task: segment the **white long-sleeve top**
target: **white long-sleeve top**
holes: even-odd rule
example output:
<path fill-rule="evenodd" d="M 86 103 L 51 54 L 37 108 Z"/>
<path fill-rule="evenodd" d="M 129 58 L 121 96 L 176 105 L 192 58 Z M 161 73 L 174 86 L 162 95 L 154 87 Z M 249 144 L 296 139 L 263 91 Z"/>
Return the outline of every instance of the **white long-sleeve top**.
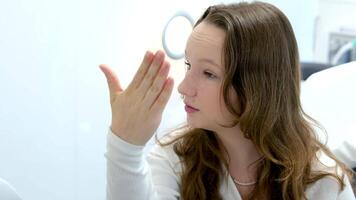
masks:
<path fill-rule="evenodd" d="M 107 150 L 106 154 L 107 162 L 107 200 L 175 200 L 180 199 L 180 194 L 179 189 L 180 181 L 179 174 L 182 170 L 182 166 L 178 157 L 175 153 L 171 145 L 165 146 L 155 145 L 147 156 L 144 155 L 144 146 L 137 146 L 126 142 L 118 137 L 109 130 L 107 137 Z M 308 187 L 306 193 L 308 200 L 354 200 L 355 198 L 349 182 L 347 178 L 345 180 L 346 186 L 344 190 L 340 192 L 338 182 L 334 179 L 330 177 L 324 177 Z M 220 193 L 224 200 L 240 200 L 242 199 L 231 177 L 228 177 L 227 180 L 222 181 L 220 187 Z"/>

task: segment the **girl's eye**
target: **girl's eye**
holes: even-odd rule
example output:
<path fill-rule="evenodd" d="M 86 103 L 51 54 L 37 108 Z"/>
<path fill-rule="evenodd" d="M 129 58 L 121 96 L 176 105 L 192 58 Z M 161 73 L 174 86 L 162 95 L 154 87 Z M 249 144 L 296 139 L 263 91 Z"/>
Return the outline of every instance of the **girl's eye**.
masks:
<path fill-rule="evenodd" d="M 206 76 L 210 79 L 213 79 L 217 77 L 213 74 L 207 71 L 205 71 L 204 74 Z"/>
<path fill-rule="evenodd" d="M 191 66 L 189 62 L 188 61 L 184 61 L 185 66 L 186 70 L 187 71 L 191 69 Z"/>
<path fill-rule="evenodd" d="M 204 71 L 203 74 L 209 79 L 214 79 L 218 77 L 212 73 L 208 71 Z M 184 62 L 186 71 L 189 71 L 191 69 L 191 65 L 186 59 Z"/>

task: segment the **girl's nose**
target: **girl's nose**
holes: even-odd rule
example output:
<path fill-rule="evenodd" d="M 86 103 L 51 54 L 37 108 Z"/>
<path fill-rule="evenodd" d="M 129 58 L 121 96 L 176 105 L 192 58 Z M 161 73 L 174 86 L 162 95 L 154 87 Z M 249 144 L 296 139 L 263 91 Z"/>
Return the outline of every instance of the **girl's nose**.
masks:
<path fill-rule="evenodd" d="M 187 74 L 186 74 L 183 80 L 179 85 L 178 88 L 178 92 L 186 97 L 194 97 L 196 94 L 196 84 L 192 77 Z"/>

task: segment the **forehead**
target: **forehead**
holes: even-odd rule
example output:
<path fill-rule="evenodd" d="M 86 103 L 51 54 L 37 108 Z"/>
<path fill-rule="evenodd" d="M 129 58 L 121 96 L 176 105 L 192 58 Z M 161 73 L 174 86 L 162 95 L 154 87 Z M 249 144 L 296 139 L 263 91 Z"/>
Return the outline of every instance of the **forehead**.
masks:
<path fill-rule="evenodd" d="M 224 42 L 225 36 L 225 31 L 211 24 L 207 23 L 203 21 L 198 25 L 194 28 L 187 42 L 186 51 L 186 55 L 188 59 L 203 58 L 207 58 L 212 59 L 216 62 L 221 63 L 221 59 Z"/>

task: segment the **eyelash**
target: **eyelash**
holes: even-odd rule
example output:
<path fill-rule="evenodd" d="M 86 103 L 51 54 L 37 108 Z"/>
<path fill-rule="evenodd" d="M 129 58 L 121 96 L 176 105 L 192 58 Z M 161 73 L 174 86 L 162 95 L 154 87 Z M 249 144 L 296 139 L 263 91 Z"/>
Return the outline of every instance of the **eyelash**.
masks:
<path fill-rule="evenodd" d="M 189 62 L 185 61 L 184 62 L 186 69 L 186 71 L 190 70 L 191 66 Z"/>
<path fill-rule="evenodd" d="M 214 79 L 217 77 L 215 75 L 209 72 L 205 71 L 204 74 L 210 79 Z"/>
<path fill-rule="evenodd" d="M 208 77 L 206 78 L 213 79 L 218 77 L 213 74 L 207 71 L 204 71 L 204 75 Z M 191 68 L 191 64 L 189 62 L 185 61 L 184 62 L 184 63 L 186 67 L 186 71 L 190 70 Z"/>

